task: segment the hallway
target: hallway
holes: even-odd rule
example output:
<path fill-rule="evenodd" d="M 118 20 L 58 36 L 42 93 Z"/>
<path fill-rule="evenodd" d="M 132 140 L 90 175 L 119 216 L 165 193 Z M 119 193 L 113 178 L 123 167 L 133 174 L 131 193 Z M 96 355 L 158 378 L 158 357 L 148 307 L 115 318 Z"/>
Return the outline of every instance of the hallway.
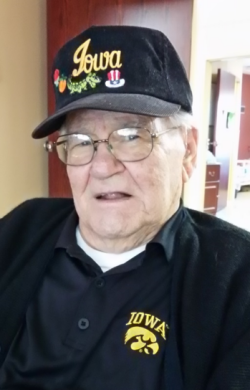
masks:
<path fill-rule="evenodd" d="M 250 232 L 250 188 L 248 188 L 248 192 L 246 187 L 245 186 L 245 191 L 239 192 L 236 199 L 226 208 L 218 212 L 216 216 L 233 224 L 246 230 Z"/>

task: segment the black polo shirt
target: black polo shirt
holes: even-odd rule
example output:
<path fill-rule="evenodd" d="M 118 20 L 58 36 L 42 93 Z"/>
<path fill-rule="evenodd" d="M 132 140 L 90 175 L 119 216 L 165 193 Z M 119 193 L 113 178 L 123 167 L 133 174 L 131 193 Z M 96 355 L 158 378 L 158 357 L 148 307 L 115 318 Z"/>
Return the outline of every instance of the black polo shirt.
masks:
<path fill-rule="evenodd" d="M 72 213 L 66 222 L 54 251 L 54 256 L 47 270 L 46 275 L 26 313 L 25 319 L 14 340 L 0 372 L 0 388 L 55 390 L 59 389 L 104 390 L 158 390 L 164 387 L 163 378 L 163 370 L 170 320 L 170 297 L 173 262 L 172 255 L 173 242 L 176 238 L 178 228 L 183 221 L 185 213 L 180 205 L 179 210 L 146 247 L 145 251 L 123 264 L 103 273 L 100 267 L 77 245 L 75 232 L 78 221 L 76 213 Z"/>

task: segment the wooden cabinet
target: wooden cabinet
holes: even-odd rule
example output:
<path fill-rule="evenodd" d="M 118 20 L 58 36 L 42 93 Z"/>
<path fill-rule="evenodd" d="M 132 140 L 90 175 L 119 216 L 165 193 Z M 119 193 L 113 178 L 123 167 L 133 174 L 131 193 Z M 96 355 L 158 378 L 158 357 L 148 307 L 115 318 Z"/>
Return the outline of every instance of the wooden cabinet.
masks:
<path fill-rule="evenodd" d="M 206 174 L 205 189 L 204 208 L 204 212 L 215 215 L 217 211 L 218 201 L 219 192 L 220 176 L 220 164 L 208 164 L 206 167 Z"/>

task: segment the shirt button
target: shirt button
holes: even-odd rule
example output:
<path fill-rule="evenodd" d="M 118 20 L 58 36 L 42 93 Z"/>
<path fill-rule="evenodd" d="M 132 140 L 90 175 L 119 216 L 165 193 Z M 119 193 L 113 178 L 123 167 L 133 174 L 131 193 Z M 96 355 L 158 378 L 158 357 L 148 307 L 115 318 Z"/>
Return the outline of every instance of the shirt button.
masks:
<path fill-rule="evenodd" d="M 101 288 L 104 287 L 105 283 L 105 281 L 101 278 L 100 278 L 95 281 L 95 285 L 97 288 Z"/>
<path fill-rule="evenodd" d="M 81 318 L 78 322 L 78 325 L 79 329 L 84 330 L 86 330 L 89 326 L 89 320 L 85 318 Z"/>

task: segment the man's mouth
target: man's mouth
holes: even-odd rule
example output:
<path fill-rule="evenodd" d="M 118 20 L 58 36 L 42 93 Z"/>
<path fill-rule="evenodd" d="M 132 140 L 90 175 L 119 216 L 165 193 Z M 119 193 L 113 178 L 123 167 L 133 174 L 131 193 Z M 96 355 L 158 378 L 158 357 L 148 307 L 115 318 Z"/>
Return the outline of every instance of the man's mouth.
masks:
<path fill-rule="evenodd" d="M 116 200 L 127 199 L 131 197 L 132 196 L 126 193 L 120 192 L 108 192 L 106 193 L 101 193 L 96 196 L 96 199 L 99 200 Z"/>

